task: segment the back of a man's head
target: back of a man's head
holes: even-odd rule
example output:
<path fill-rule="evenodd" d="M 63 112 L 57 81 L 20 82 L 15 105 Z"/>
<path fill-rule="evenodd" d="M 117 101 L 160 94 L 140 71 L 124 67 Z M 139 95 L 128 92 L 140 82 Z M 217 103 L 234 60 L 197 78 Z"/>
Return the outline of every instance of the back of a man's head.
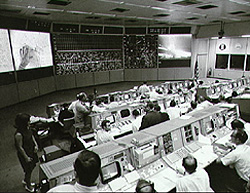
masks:
<path fill-rule="evenodd" d="M 248 140 L 248 136 L 246 132 L 245 131 L 241 129 L 238 129 L 234 131 L 231 135 L 231 138 L 233 135 L 236 140 L 237 142 L 238 140 L 238 144 L 243 144 Z"/>
<path fill-rule="evenodd" d="M 76 174 L 76 178 L 78 179 L 78 183 L 85 186 L 91 186 L 95 185 L 96 181 L 100 174 L 101 170 L 101 161 L 99 155 L 91 151 L 87 150 L 83 150 L 78 156 L 76 160 L 75 159 L 74 167 Z"/>
<path fill-rule="evenodd" d="M 176 104 L 175 100 L 171 100 L 170 105 L 170 107 L 175 107 L 176 105 Z"/>
<path fill-rule="evenodd" d="M 233 130 L 238 129 L 244 129 L 244 123 L 237 119 L 236 119 L 231 122 L 231 126 Z"/>
<path fill-rule="evenodd" d="M 196 158 L 195 158 L 191 156 L 186 156 L 188 157 L 183 158 L 182 164 L 186 171 L 190 174 L 194 172 L 195 172 L 195 171 L 197 167 L 197 162 Z"/>

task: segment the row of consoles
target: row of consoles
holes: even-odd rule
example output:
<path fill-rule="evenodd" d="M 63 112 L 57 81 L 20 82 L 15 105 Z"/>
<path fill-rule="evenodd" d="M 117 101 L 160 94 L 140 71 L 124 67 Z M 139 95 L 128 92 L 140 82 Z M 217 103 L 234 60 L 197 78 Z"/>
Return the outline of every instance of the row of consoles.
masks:
<path fill-rule="evenodd" d="M 247 87 L 249 90 L 250 82 L 250 77 L 244 77 L 234 80 L 224 81 L 207 85 L 205 84 L 200 86 L 198 90 L 199 94 L 203 95 L 205 98 L 210 99 L 217 99 L 221 97 L 222 95 L 225 99 L 226 98 L 232 97 L 233 92 L 238 95 L 242 94 L 246 89 Z"/>
<path fill-rule="evenodd" d="M 113 191 L 111 192 L 121 191 L 134 192 L 136 184 L 139 178 L 143 178 L 154 182 L 156 191 L 162 191 L 167 192 L 171 190 L 175 187 L 176 182 L 181 175 L 176 172 L 177 168 L 181 168 L 182 159 L 189 154 L 193 155 L 198 161 L 198 168 L 204 168 L 216 159 L 217 157 L 213 150 L 213 144 L 223 143 L 231 133 L 231 129 L 227 125 L 230 120 L 239 117 L 238 105 L 233 104 L 218 104 L 206 109 L 190 113 L 181 117 L 150 127 L 136 133 L 130 134 L 115 140 L 114 142 L 111 142 L 88 148 L 97 153 L 101 158 L 102 163 L 101 182 L 98 184 L 100 191 Z M 61 184 L 72 183 L 75 179 L 73 168 L 73 164 L 79 152 L 65 156 L 40 165 L 40 170 L 39 175 L 40 181 L 43 185 L 44 192 L 53 187 Z"/>

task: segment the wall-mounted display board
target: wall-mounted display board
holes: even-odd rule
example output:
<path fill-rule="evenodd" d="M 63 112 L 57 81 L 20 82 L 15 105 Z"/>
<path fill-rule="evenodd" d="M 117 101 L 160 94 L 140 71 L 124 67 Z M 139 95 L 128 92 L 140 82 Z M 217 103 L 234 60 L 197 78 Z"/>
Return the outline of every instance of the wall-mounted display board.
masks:
<path fill-rule="evenodd" d="M 119 50 L 112 50 L 105 49 L 107 50 L 95 50 L 63 51 L 57 51 L 55 56 L 56 66 L 56 74 L 59 75 L 68 74 L 72 74 L 88 72 L 108 71 L 112 70 L 121 69 L 123 68 L 122 61 L 122 51 L 118 49 Z"/>
<path fill-rule="evenodd" d="M 11 53 L 9 38 L 8 31 L 7 29 L 0 29 L 0 73 L 14 71 L 13 63 Z"/>
<path fill-rule="evenodd" d="M 10 30 L 11 46 L 12 44 L 13 55 L 15 63 L 16 70 L 22 70 L 38 68 L 45 67 L 53 66 L 52 52 L 50 40 L 50 33 L 38 32 L 23 31 L 17 30 Z"/>
<path fill-rule="evenodd" d="M 237 70 L 244 70 L 244 65 L 245 55 L 240 55 L 232 54 L 230 58 L 230 69 Z"/>
<path fill-rule="evenodd" d="M 72 74 L 88 72 L 109 71 L 123 68 L 122 55 L 122 36 L 95 35 L 73 34 L 53 34 L 54 58 L 55 58 L 56 72 L 57 75 Z"/>
<path fill-rule="evenodd" d="M 125 62 L 125 68 L 156 68 L 157 66 L 157 58 L 158 50 L 157 52 L 158 42 L 158 36 L 156 35 L 125 35 L 123 39 L 124 52 Z"/>
<path fill-rule="evenodd" d="M 159 66 L 160 68 L 173 67 L 190 67 L 191 57 L 191 50 L 192 34 L 186 34 L 174 35 L 170 34 L 168 35 L 159 35 L 158 53 L 159 61 Z"/>

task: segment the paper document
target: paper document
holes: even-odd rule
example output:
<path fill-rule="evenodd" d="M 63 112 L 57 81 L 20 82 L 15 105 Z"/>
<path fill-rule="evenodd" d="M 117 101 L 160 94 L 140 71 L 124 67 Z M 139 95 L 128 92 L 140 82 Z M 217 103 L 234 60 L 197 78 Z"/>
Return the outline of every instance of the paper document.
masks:
<path fill-rule="evenodd" d="M 140 179 L 139 173 L 135 170 L 129 173 L 124 175 L 124 176 L 128 183 L 132 183 Z"/>
<path fill-rule="evenodd" d="M 210 138 L 207 137 L 201 134 L 198 136 L 198 141 L 203 144 L 210 145 L 211 145 L 211 141 Z"/>
<path fill-rule="evenodd" d="M 119 178 L 118 178 L 108 183 L 112 191 L 115 192 L 127 185 L 127 183 L 125 179 L 126 178 L 121 177 Z"/>

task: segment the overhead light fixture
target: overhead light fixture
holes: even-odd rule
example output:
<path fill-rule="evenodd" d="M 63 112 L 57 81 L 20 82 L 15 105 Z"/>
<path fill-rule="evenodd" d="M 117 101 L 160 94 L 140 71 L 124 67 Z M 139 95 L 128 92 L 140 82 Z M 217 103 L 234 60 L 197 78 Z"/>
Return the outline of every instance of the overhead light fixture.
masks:
<path fill-rule="evenodd" d="M 250 38 L 250 35 L 243 35 L 240 37 L 245 37 Z"/>

